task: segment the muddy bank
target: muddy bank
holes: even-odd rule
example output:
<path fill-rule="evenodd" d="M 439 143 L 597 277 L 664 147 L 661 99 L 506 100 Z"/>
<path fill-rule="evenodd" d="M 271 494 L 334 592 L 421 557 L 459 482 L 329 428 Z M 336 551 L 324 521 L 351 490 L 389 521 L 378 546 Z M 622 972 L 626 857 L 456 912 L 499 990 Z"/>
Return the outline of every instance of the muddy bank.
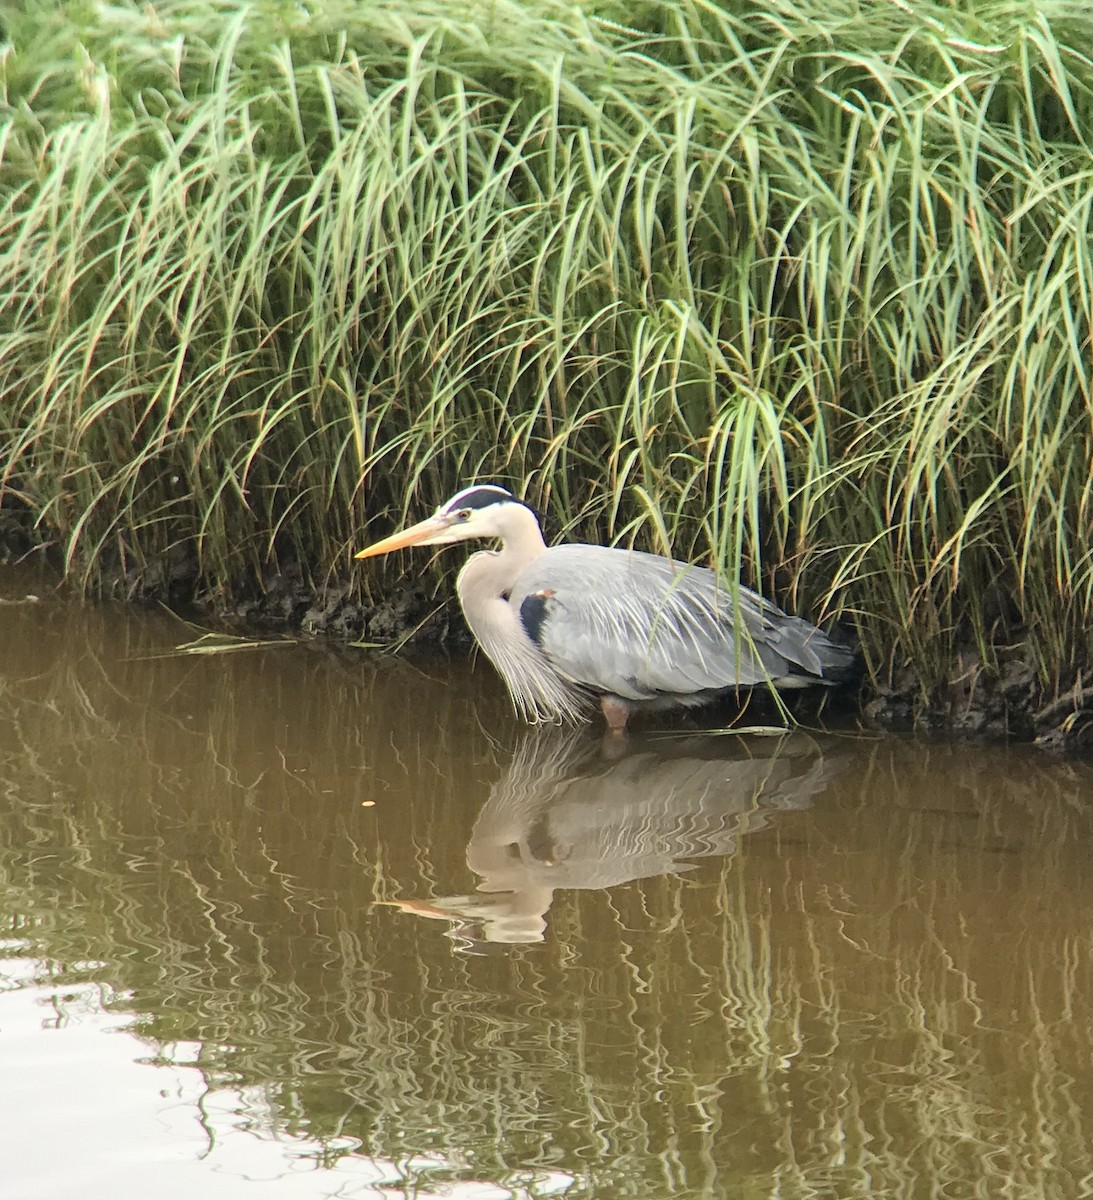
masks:
<path fill-rule="evenodd" d="M 946 734 L 974 741 L 1027 740 L 1056 753 L 1093 749 L 1093 688 L 1046 696 L 1024 645 L 998 647 L 998 669 L 986 666 L 977 652 L 967 648 L 952 666 L 948 687 L 934 697 L 924 697 L 912 670 L 907 667 L 889 683 L 879 685 L 865 678 L 858 686 L 824 697 L 826 711 L 859 718 L 863 725 L 883 731 Z M 264 591 L 226 605 L 209 596 L 195 598 L 195 606 L 212 622 L 272 632 L 285 632 L 371 646 L 388 646 L 410 636 L 415 643 L 469 651 L 473 643 L 454 595 L 428 596 L 424 589 L 403 581 L 374 604 L 362 603 L 347 580 L 316 594 L 295 572 L 268 579 Z M 803 721 L 814 715 L 818 697 L 816 690 L 787 698 Z M 750 708 L 756 719 L 777 717 L 774 708 L 757 696 Z M 727 711 L 716 715 L 731 721 L 734 713 Z"/>
<path fill-rule="evenodd" d="M 815 690 L 787 698 L 803 721 L 815 713 L 818 696 L 824 696 L 825 710 L 856 717 L 868 727 L 886 731 L 946 734 L 975 741 L 1028 740 L 1052 752 L 1077 752 L 1093 748 L 1093 689 L 1076 688 L 1061 695 L 1046 695 L 1024 644 L 997 648 L 999 667 L 988 667 L 974 649 L 965 649 L 953 664 L 947 688 L 931 698 L 924 696 L 911 668 L 904 669 L 890 683 L 878 685 L 865 677 L 860 684 L 832 696 Z M 347 580 L 317 593 L 291 572 L 267 581 L 265 591 L 225 606 L 211 597 L 196 597 L 196 605 L 211 621 L 374 646 L 387 646 L 410 636 L 415 643 L 469 651 L 473 643 L 454 595 L 428 596 L 424 589 L 403 581 L 373 605 L 362 603 Z M 773 706 L 756 697 L 750 708 L 760 716 L 777 716 Z M 730 721 L 734 713 L 720 714 Z"/>
<path fill-rule="evenodd" d="M 453 594 L 433 594 L 410 580 L 391 587 L 376 601 L 363 600 L 353 581 L 341 578 L 318 590 L 299 567 L 289 563 L 230 599 L 196 587 L 193 562 L 181 555 L 149 570 L 116 569 L 103 575 L 98 593 L 136 603 L 166 604 L 185 618 L 232 633 L 292 635 L 359 647 L 364 654 L 405 641 L 467 654 L 474 644 Z M 1079 682 L 1066 692 L 1046 694 L 1025 646 L 1021 644 L 997 648 L 998 668 L 987 666 L 975 650 L 964 650 L 952 666 L 947 687 L 925 697 L 910 667 L 881 684 L 864 677 L 858 685 L 833 694 L 814 690 L 786 698 L 802 721 L 816 716 L 818 698 L 822 698 L 824 712 L 859 721 L 863 726 L 885 731 L 942 734 L 975 741 L 1028 740 L 1050 752 L 1075 753 L 1093 751 L 1093 688 L 1083 688 Z M 55 559 L 48 547 L 34 546 L 25 530 L 10 526 L 0 532 L 0 563 L 29 554 Z M 776 719 L 776 710 L 757 695 L 750 704 L 746 720 Z M 726 705 L 723 712 L 703 712 L 706 725 L 714 718 L 732 722 L 738 706 Z"/>
<path fill-rule="evenodd" d="M 1093 688 L 1046 695 L 1025 645 L 997 647 L 997 668 L 985 664 L 976 649 L 964 648 L 950 670 L 948 685 L 933 696 L 925 696 L 911 667 L 905 668 L 890 681 L 879 684 L 864 676 L 858 685 L 832 693 L 817 688 L 784 698 L 803 721 L 815 716 L 819 701 L 825 712 L 858 719 L 864 726 L 884 731 L 944 734 L 975 741 L 1030 740 L 1049 752 L 1093 750 Z M 468 653 L 474 644 L 454 594 L 444 591 L 435 597 L 408 580 L 392 586 L 374 603 L 363 602 L 349 580 L 342 580 L 317 593 L 298 570 L 291 567 L 265 580 L 262 589 L 226 605 L 213 596 L 196 595 L 191 602 L 207 621 L 239 628 L 329 639 L 369 647 L 388 647 L 409 638 L 417 645 L 433 645 Z M 776 707 L 757 694 L 749 705 L 749 719 L 777 719 Z M 731 723 L 739 709 L 734 702 L 717 714 L 703 713 L 707 724 L 713 714 Z"/>

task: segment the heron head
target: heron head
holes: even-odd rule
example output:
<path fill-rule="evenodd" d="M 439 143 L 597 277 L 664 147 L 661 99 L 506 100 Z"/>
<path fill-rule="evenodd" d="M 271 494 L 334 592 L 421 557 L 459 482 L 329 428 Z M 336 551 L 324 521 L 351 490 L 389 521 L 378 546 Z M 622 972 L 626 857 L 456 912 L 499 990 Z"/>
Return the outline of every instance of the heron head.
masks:
<path fill-rule="evenodd" d="M 521 504 L 506 489 L 492 484 L 476 484 L 462 490 L 440 507 L 432 517 L 404 529 L 358 552 L 354 558 L 361 559 L 381 555 L 402 548 L 420 545 L 443 545 L 478 538 L 495 538 L 503 536 L 503 513 Z"/>

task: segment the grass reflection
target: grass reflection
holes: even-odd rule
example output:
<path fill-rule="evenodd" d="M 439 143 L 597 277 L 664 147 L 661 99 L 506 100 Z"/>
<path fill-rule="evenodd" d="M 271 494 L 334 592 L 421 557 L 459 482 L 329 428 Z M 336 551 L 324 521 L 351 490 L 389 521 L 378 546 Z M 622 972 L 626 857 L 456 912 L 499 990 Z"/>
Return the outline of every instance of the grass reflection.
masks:
<path fill-rule="evenodd" d="M 449 667 L 346 660 L 309 647 L 217 657 L 156 657 L 177 635 L 166 619 L 45 603 L 0 608 L 5 647 L 0 698 L 0 884 L 6 932 L 0 959 L 33 956 L 62 1021 L 91 996 L 149 1042 L 149 1057 L 190 1064 L 211 1091 L 238 1095 L 239 1119 L 256 1130 L 315 1143 L 325 1164 L 362 1154 L 402 1164 L 406 1190 L 473 1178 L 507 1185 L 573 1175 L 569 1196 L 954 1196 L 1072 1197 L 1093 1173 L 1090 910 L 1091 772 L 1085 765 L 903 742 L 854 742 L 824 743 L 804 754 L 710 751 L 694 757 L 726 782 L 744 762 L 753 773 L 714 804 L 690 802 L 672 815 L 664 782 L 703 775 L 685 753 L 644 748 L 631 761 L 605 762 L 592 742 L 570 750 L 547 730 L 521 748 L 503 696 L 484 672 L 468 706 L 466 677 Z M 530 870 L 553 856 L 569 878 L 551 893 L 548 938 L 488 955 L 454 955 L 434 923 L 410 919 L 382 902 L 471 894 L 497 846 L 516 845 Z M 607 830 L 635 853 L 616 875 L 578 877 Z M 631 869 L 652 846 L 660 872 Z"/>

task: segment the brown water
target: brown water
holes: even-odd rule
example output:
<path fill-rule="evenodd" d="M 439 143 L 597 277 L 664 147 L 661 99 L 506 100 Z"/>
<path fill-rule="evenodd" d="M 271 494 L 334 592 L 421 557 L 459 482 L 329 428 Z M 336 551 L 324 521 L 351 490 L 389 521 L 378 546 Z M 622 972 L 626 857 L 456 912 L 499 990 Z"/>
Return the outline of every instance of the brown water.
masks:
<path fill-rule="evenodd" d="M 343 656 L 302 644 L 203 656 L 171 652 L 195 634 L 167 614 L 76 605 L 51 593 L 45 580 L 9 568 L 0 585 L 0 1193 L 8 1200 L 152 1197 L 748 1197 L 1059 1197 L 1093 1195 L 1093 770 L 1020 749 L 978 749 L 849 736 L 647 739 L 612 758 L 594 736 L 522 729 L 488 668 Z"/>

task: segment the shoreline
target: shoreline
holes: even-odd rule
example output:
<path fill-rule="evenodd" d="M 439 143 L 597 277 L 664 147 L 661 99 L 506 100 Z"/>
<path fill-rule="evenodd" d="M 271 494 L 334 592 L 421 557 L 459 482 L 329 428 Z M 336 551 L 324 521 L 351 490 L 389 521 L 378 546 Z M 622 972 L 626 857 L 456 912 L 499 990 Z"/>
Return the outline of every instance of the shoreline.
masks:
<path fill-rule="evenodd" d="M 398 578 L 374 602 L 361 598 L 351 578 L 340 578 L 322 591 L 306 583 L 300 570 L 283 569 L 231 598 L 192 591 L 193 574 L 176 564 L 135 580 L 119 572 L 103 579 L 94 593 L 82 595 L 88 603 L 110 599 L 139 606 L 161 604 L 178 615 L 226 632 L 286 635 L 321 641 L 365 654 L 398 652 L 407 643 L 420 653 L 473 653 L 474 643 L 453 592 L 430 594 L 420 581 Z M 828 692 L 812 688 L 789 698 L 791 710 L 830 709 L 868 729 L 893 733 L 940 735 L 979 744 L 1006 741 L 1032 744 L 1050 753 L 1081 754 L 1093 747 L 1093 689 L 1079 687 L 1057 695 L 1045 695 L 1025 643 L 995 647 L 1000 666 L 996 671 L 986 666 L 976 650 L 965 646 L 951 666 L 947 691 L 924 699 L 911 666 L 901 669 L 889 683 L 878 683 L 865 674 L 860 683 Z M 31 544 L 23 537 L 0 546 L 0 565 L 32 558 L 78 596 L 81 589 L 65 577 L 48 546 Z M 731 707 L 726 705 L 709 710 L 731 719 Z"/>

